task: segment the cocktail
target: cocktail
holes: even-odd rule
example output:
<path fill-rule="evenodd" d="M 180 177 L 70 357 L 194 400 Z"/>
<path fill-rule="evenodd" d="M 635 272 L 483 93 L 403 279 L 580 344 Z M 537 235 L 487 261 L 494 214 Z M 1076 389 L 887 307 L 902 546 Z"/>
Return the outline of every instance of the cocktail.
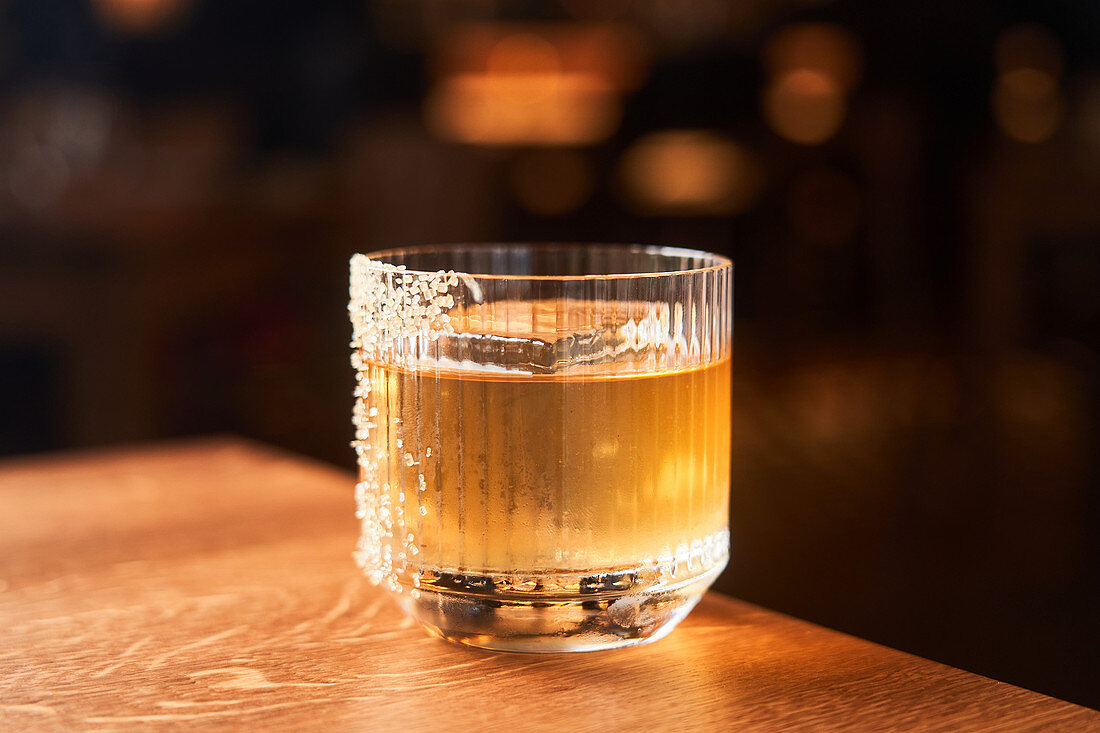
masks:
<path fill-rule="evenodd" d="M 665 247 L 550 245 L 463 245 L 398 249 L 352 257 L 350 314 L 353 325 L 353 362 L 358 376 L 354 417 L 360 477 L 355 493 L 362 530 L 355 557 L 369 579 L 395 593 L 403 608 L 430 631 L 453 641 L 481 647 L 519 651 L 578 651 L 620 647 L 659 639 L 688 613 L 727 562 L 730 425 L 730 379 L 732 263 L 719 255 Z"/>

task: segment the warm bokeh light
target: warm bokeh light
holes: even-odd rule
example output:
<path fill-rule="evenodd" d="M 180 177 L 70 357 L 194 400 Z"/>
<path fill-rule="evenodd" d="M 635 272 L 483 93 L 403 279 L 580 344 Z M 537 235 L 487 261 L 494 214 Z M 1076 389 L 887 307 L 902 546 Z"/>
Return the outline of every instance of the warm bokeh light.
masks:
<path fill-rule="evenodd" d="M 994 117 L 1000 129 L 1008 136 L 1020 142 L 1037 143 L 1048 139 L 1057 129 L 1064 115 L 1064 102 L 1056 79 L 1045 72 L 1032 68 L 1018 68 L 1000 75 L 993 90 L 992 101 Z"/>
<path fill-rule="evenodd" d="M 562 69 L 561 55 L 553 44 L 532 33 L 519 33 L 503 37 L 493 45 L 486 58 L 485 67 L 486 73 L 491 75 L 550 74 L 560 73 Z"/>
<path fill-rule="evenodd" d="M 188 0 L 93 0 L 93 4 L 103 21 L 114 30 L 130 33 L 145 33 L 158 30 L 181 18 L 189 4 Z"/>
<path fill-rule="evenodd" d="M 771 78 L 778 79 L 797 71 L 810 70 L 826 77 L 842 92 L 847 93 L 857 84 L 862 73 L 862 54 L 859 42 L 851 32 L 838 25 L 829 23 L 803 23 L 782 28 L 769 39 L 764 50 L 764 65 Z"/>
<path fill-rule="evenodd" d="M 624 154 L 619 171 L 622 184 L 632 204 L 643 211 L 681 215 L 718 215 L 735 213 L 751 206 L 759 187 L 760 173 L 751 156 L 739 145 L 719 134 L 700 130 L 670 130 L 651 134 L 639 140 Z"/>
<path fill-rule="evenodd" d="M 538 215 L 551 216 L 563 214 L 574 210 L 583 204 L 591 195 L 595 174 L 592 165 L 584 155 L 574 150 L 560 149 L 531 150 L 518 156 L 512 164 L 510 180 L 514 196 L 523 208 Z"/>
<path fill-rule="evenodd" d="M 1025 23 L 1016 25 L 1002 32 L 996 40 L 995 59 L 998 70 L 1002 74 L 1020 69 L 1035 69 L 1056 78 L 1061 74 L 1063 59 L 1061 45 L 1056 37 L 1047 29 L 1034 24 Z"/>
<path fill-rule="evenodd" d="M 431 64 L 434 75 L 440 78 L 463 74 L 551 71 L 590 76 L 616 91 L 632 90 L 644 80 L 648 58 L 644 40 L 632 27 L 616 23 L 481 23 L 461 26 L 448 33 L 435 50 Z"/>
<path fill-rule="evenodd" d="M 765 90 L 763 102 L 763 112 L 768 123 L 777 134 L 794 142 L 811 145 L 825 142 L 839 130 L 846 112 L 846 103 L 840 87 L 832 77 L 822 72 L 810 69 L 799 69 L 784 74 L 773 81 Z"/>
<path fill-rule="evenodd" d="M 1038 143 L 1047 139 L 1057 130 L 1065 114 L 1065 102 L 1058 85 L 1063 63 L 1063 53 L 1058 39 L 1047 29 L 1034 24 L 1025 23 L 1016 25 L 1002 32 L 996 41 L 995 60 L 999 74 L 992 93 L 993 116 L 998 126 L 1005 135 L 1020 142 Z"/>
<path fill-rule="evenodd" d="M 433 69 L 440 78 L 424 102 L 425 119 L 430 129 L 443 139 L 482 145 L 586 145 L 604 140 L 616 130 L 621 112 L 620 93 L 640 83 L 644 68 L 644 53 L 636 36 L 614 25 L 489 25 L 466 26 L 452 34 L 438 51 Z"/>
<path fill-rule="evenodd" d="M 441 81 L 427 97 L 424 104 L 426 123 L 432 131 L 443 139 L 480 145 L 517 145 L 521 144 L 582 145 L 598 142 L 610 136 L 617 127 L 621 114 L 618 100 L 598 81 L 585 75 L 552 73 L 502 75 L 484 74 L 463 74 Z"/>

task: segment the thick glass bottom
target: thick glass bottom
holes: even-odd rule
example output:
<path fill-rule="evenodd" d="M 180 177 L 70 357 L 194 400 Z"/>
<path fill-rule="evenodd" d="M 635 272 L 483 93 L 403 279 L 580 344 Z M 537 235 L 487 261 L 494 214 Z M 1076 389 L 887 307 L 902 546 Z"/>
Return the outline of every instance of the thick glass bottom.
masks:
<path fill-rule="evenodd" d="M 432 634 L 459 644 L 500 651 L 553 653 L 613 649 L 649 643 L 664 637 L 689 613 L 727 563 L 725 558 L 705 570 L 671 584 L 650 582 L 635 570 L 582 575 L 480 576 L 424 572 L 415 592 L 401 592 L 397 597 L 404 610 Z"/>

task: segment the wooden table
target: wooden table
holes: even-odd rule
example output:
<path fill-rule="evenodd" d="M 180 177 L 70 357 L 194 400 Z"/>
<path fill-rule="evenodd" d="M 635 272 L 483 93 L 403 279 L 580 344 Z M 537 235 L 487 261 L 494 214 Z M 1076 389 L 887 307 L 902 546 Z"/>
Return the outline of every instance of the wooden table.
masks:
<path fill-rule="evenodd" d="M 462 648 L 428 637 L 360 577 L 349 556 L 357 533 L 352 504 L 353 478 L 347 473 L 238 440 L 209 440 L 116 451 L 10 460 L 0 466 L 0 728 L 58 730 L 184 726 L 236 730 L 362 729 L 371 731 L 532 730 L 773 730 L 777 728 L 879 730 L 1100 730 L 1100 713 L 898 652 L 712 593 L 669 638 L 647 647 L 589 654 L 535 656 L 500 654 Z"/>

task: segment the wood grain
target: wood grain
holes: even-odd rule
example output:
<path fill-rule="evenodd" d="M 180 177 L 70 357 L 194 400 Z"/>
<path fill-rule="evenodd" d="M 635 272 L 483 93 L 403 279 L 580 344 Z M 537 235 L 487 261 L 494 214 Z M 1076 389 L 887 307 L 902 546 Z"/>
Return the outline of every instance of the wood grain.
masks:
<path fill-rule="evenodd" d="M 674 634 L 652 646 L 593 654 L 532 656 L 500 654 L 462 648 L 429 638 L 359 576 L 349 556 L 356 536 L 350 475 L 242 441 L 216 440 L 110 452 L 25 459 L 0 464 L 0 714 L 0 729 L 93 730 L 176 727 L 222 729 L 308 730 L 329 727 L 371 730 L 763 730 L 1100 730 L 1100 713 L 911 656 L 711 593 Z"/>

